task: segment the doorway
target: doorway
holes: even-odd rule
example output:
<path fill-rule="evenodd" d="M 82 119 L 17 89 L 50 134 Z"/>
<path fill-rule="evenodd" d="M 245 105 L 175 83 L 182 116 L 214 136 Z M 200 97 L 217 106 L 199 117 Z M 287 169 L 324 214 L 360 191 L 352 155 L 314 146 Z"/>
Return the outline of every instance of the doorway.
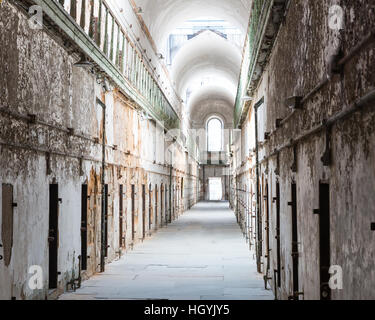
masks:
<path fill-rule="evenodd" d="M 131 216 L 132 234 L 132 240 L 134 243 L 135 237 L 135 202 L 135 185 L 132 184 L 131 187 L 131 209 L 132 207 Z"/>
<path fill-rule="evenodd" d="M 119 188 L 119 248 L 122 248 L 124 245 L 124 238 L 123 233 L 124 235 L 123 226 L 123 193 L 124 195 L 123 189 L 123 185 L 120 185 Z"/>
<path fill-rule="evenodd" d="M 222 178 L 209 178 L 209 200 L 212 201 L 221 201 L 223 197 L 222 182 Z"/>
<path fill-rule="evenodd" d="M 319 201 L 320 205 L 319 220 L 319 238 L 320 244 L 319 248 L 320 254 L 320 296 L 321 300 L 331 300 L 331 290 L 329 286 L 329 281 L 330 277 L 329 270 L 331 264 L 330 247 L 330 188 L 329 184 L 321 183 L 319 190 Z"/>
<path fill-rule="evenodd" d="M 81 266 L 82 270 L 87 270 L 87 223 L 88 201 L 88 188 L 87 184 L 83 184 L 82 186 L 81 193 Z"/>
<path fill-rule="evenodd" d="M 58 188 L 58 184 L 51 184 L 49 190 L 49 233 L 48 237 L 49 247 L 49 289 L 56 289 L 58 282 L 58 212 L 59 207 Z"/>
<path fill-rule="evenodd" d="M 146 235 L 146 200 L 146 187 L 143 183 L 142 188 L 142 238 L 145 239 Z"/>
<path fill-rule="evenodd" d="M 295 183 L 292 183 L 291 187 L 292 193 L 292 200 L 289 204 L 292 209 L 292 257 L 293 287 L 293 293 L 292 298 L 295 300 L 299 300 L 299 263 L 298 259 L 299 255 L 298 250 L 298 229 L 297 206 L 297 187 Z"/>

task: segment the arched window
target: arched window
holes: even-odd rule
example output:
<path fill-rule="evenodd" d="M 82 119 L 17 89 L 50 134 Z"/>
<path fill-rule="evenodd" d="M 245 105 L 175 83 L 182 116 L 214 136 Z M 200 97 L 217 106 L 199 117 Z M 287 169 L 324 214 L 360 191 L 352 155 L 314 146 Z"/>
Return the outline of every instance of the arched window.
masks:
<path fill-rule="evenodd" d="M 218 118 L 211 118 L 207 123 L 207 148 L 208 152 L 214 152 L 223 151 L 223 125 L 222 121 Z"/>

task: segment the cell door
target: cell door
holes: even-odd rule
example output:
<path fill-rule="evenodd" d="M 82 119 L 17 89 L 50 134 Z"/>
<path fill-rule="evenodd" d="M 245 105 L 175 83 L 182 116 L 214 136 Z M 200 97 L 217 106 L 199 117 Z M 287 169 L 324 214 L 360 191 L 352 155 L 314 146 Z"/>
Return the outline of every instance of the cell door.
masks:
<path fill-rule="evenodd" d="M 108 199 L 109 195 L 108 184 L 105 184 L 105 191 L 104 198 L 105 196 L 104 203 L 104 211 L 105 209 L 104 216 L 104 230 L 105 228 L 104 237 L 105 253 L 105 257 L 109 256 L 108 255 Z"/>
<path fill-rule="evenodd" d="M 58 282 L 58 235 L 59 237 L 58 228 L 58 215 L 59 207 L 58 188 L 58 184 L 51 184 L 49 188 L 49 233 L 48 237 L 49 247 L 49 289 L 56 289 Z"/>
<path fill-rule="evenodd" d="M 14 208 L 16 205 L 13 198 L 13 185 L 9 184 L 2 184 L 1 199 L 2 200 L 0 221 L 1 225 L 0 234 L 1 232 L 0 243 L 0 300 L 6 300 L 11 298 L 12 294 L 10 289 L 11 281 L 13 275 L 13 271 L 9 267 L 12 258 L 13 236 Z"/>
<path fill-rule="evenodd" d="M 88 198 L 88 187 L 85 183 L 83 186 L 82 184 L 81 195 L 81 266 L 82 270 L 87 270 L 87 220 Z"/>
<path fill-rule="evenodd" d="M 280 216 L 280 186 L 279 182 L 277 182 L 276 187 L 276 230 L 277 250 L 277 285 L 280 289 L 281 285 L 281 245 L 280 232 L 281 224 L 280 226 L 281 221 Z"/>
<path fill-rule="evenodd" d="M 163 199 L 165 198 L 163 198 L 164 192 L 164 188 L 163 184 L 161 184 L 160 193 L 161 193 L 160 196 L 161 213 L 160 216 L 161 214 L 161 226 L 163 226 L 164 216 L 164 203 Z"/>
<path fill-rule="evenodd" d="M 294 300 L 299 300 L 299 275 L 298 277 L 299 269 L 299 264 L 298 241 L 298 230 L 297 207 L 297 188 L 294 182 L 291 187 L 292 193 L 292 200 L 290 204 L 292 209 L 292 260 L 293 268 L 292 266 L 293 274 L 293 296 L 292 296 Z"/>
<path fill-rule="evenodd" d="M 157 230 L 158 226 L 158 187 L 159 186 L 155 185 L 155 227 Z"/>
<path fill-rule="evenodd" d="M 325 184 L 321 183 L 319 190 L 319 201 L 320 205 L 319 214 L 319 235 L 320 245 L 319 249 L 320 253 L 320 300 L 331 300 L 331 290 L 329 287 L 329 281 L 330 277 L 329 270 L 331 262 L 330 258 L 330 189 L 329 184 Z"/>
<path fill-rule="evenodd" d="M 132 231 L 132 239 L 134 242 L 135 236 L 135 185 L 131 185 L 131 199 L 132 213 L 131 217 Z"/>
<path fill-rule="evenodd" d="M 149 188 L 149 231 L 153 230 L 152 229 L 152 187 L 150 183 Z"/>
<path fill-rule="evenodd" d="M 0 258 L 0 264 L 4 263 L 5 266 L 8 267 L 11 261 L 12 250 L 13 244 L 13 226 L 14 214 L 13 210 L 14 206 L 13 201 L 13 186 L 10 184 L 2 184 L 2 214 L 1 221 L 2 219 L 1 230 L 1 242 L 0 247 L 4 253 Z"/>
<path fill-rule="evenodd" d="M 167 226 L 168 222 L 168 208 L 169 210 L 168 205 L 168 187 L 166 184 L 165 191 L 165 223 Z"/>
<path fill-rule="evenodd" d="M 264 198 L 265 218 L 266 222 L 265 220 L 266 228 L 265 226 L 266 236 L 266 248 L 267 266 L 267 272 L 270 268 L 270 254 L 271 250 L 270 245 L 270 228 L 269 230 L 270 225 L 269 206 L 269 187 L 268 182 L 266 179 L 266 184 L 265 189 L 266 187 Z"/>
<path fill-rule="evenodd" d="M 124 234 L 123 227 L 124 223 L 123 206 L 123 185 L 120 185 L 119 188 L 119 246 L 121 249 L 124 245 Z"/>
<path fill-rule="evenodd" d="M 144 185 L 142 185 L 142 236 L 144 240 L 146 236 L 146 201 L 146 186 Z"/>

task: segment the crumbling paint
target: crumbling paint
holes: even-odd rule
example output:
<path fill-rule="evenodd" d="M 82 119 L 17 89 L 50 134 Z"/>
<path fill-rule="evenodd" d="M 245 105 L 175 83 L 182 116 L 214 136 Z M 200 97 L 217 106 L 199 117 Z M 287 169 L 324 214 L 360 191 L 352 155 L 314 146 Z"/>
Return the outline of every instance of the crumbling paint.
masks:
<path fill-rule="evenodd" d="M 299 299 L 320 299 L 319 254 L 319 217 L 312 212 L 319 207 L 319 182 L 330 183 L 331 245 L 331 264 L 340 266 L 343 271 L 343 290 L 332 290 L 332 299 L 374 299 L 373 285 L 375 280 L 374 265 L 373 234 L 370 230 L 370 223 L 375 209 L 374 194 L 375 132 L 373 107 L 374 103 L 333 126 L 331 134 L 332 163 L 329 167 L 323 165 L 321 158 L 326 148 L 326 136 L 324 130 L 310 136 L 297 144 L 297 172 L 292 172 L 293 147 L 283 148 L 279 153 L 279 169 L 275 150 L 289 143 L 295 138 L 343 110 L 348 108 L 362 96 L 374 89 L 374 42 L 361 50 L 351 61 L 346 64 L 341 75 L 334 75 L 328 83 L 303 105 L 303 110 L 295 112 L 281 128 L 276 128 L 276 119 L 285 119 L 292 111 L 283 103 L 290 95 L 304 96 L 327 76 L 329 64 L 328 54 L 334 52 L 340 44 L 344 55 L 362 40 L 374 26 L 373 16 L 374 7 L 365 1 L 340 1 L 346 16 L 346 27 L 340 33 L 340 43 L 336 42 L 338 33 L 328 27 L 328 13 L 333 1 L 292 1 L 272 52 L 271 57 L 254 96 L 254 104 L 264 97 L 264 119 L 260 126 L 260 174 L 267 179 L 270 186 L 271 198 L 275 196 L 276 181 L 280 182 L 281 194 L 281 288 L 274 288 L 274 274 L 269 274 L 269 282 L 279 299 L 288 299 L 293 293 L 291 245 L 291 210 L 287 203 L 291 200 L 291 182 L 297 183 L 297 195 L 299 270 Z M 250 155 L 255 146 L 253 118 L 254 110 L 250 108 L 246 122 L 242 127 L 245 132 L 245 141 L 238 141 L 236 146 L 250 146 L 250 152 L 246 148 L 246 157 Z M 242 172 L 249 166 L 255 168 L 255 159 L 241 166 L 233 166 L 233 185 L 238 181 L 256 190 L 256 176 L 243 177 Z M 276 204 L 269 200 L 271 217 L 270 226 L 270 239 L 274 239 L 276 232 Z M 271 240 L 271 270 L 277 269 L 276 252 L 276 240 Z M 261 271 L 265 275 L 266 257 L 265 246 L 263 246 Z M 239 195 L 232 190 L 231 204 L 234 208 Z M 264 132 L 270 132 L 270 140 L 264 141 Z M 266 225 L 263 216 L 261 225 Z M 261 188 L 266 187 L 261 180 Z M 266 233 L 263 229 L 263 242 Z M 242 219 L 246 214 L 241 211 Z"/>
<path fill-rule="evenodd" d="M 80 233 L 81 221 L 81 189 L 83 183 L 88 185 L 87 248 L 88 261 L 87 270 L 81 274 L 84 279 L 99 271 L 101 239 L 102 142 L 103 126 L 102 109 L 97 103 L 97 98 L 106 105 L 106 183 L 109 187 L 108 252 L 107 263 L 116 260 L 123 251 L 129 250 L 142 240 L 141 185 L 169 185 L 169 168 L 164 163 L 164 149 L 159 147 L 156 155 L 152 153 L 153 137 L 157 132 L 160 147 L 165 138 L 164 131 L 149 120 L 143 120 L 137 111 L 138 107 L 117 90 L 104 93 L 101 85 L 97 83 L 96 76 L 86 70 L 75 67 L 73 57 L 47 33 L 42 30 L 33 30 L 28 27 L 27 17 L 10 3 L 3 3 L 0 14 L 0 41 L 5 45 L 0 48 L 1 61 L 0 72 L 1 93 L 0 132 L 0 185 L 12 183 L 14 187 L 14 195 L 17 199 L 17 214 L 14 220 L 12 257 L 7 268 L 0 260 L 0 298 L 35 299 L 54 298 L 66 289 L 68 283 L 78 276 L 78 257 L 81 251 Z M 52 294 L 48 291 L 48 189 L 50 183 L 59 183 L 59 196 L 62 200 L 59 209 L 59 233 L 58 290 Z M 28 268 L 33 265 L 41 266 L 44 273 L 42 290 L 31 290 L 28 285 Z M 124 232 L 126 248 L 119 248 L 119 184 L 124 185 Z M 136 193 L 135 216 L 136 229 L 134 243 L 131 238 L 131 206 L 130 185 L 135 184 Z M 178 161 L 173 169 L 173 181 L 178 168 L 180 176 L 186 178 L 188 169 L 185 161 Z M 197 199 L 194 192 L 190 198 L 183 199 L 184 205 L 180 208 L 186 208 L 189 201 L 195 203 Z M 185 152 L 178 149 L 174 152 L 176 159 L 185 158 Z M 196 161 L 194 163 L 193 186 L 198 178 Z M 30 114 L 36 115 L 36 123 L 28 121 Z M 149 233 L 154 233 L 156 224 Z M 148 209 L 146 205 L 146 220 L 148 216 Z M 22 116 L 16 118 L 15 112 Z M 158 228 L 161 223 L 159 214 Z"/>

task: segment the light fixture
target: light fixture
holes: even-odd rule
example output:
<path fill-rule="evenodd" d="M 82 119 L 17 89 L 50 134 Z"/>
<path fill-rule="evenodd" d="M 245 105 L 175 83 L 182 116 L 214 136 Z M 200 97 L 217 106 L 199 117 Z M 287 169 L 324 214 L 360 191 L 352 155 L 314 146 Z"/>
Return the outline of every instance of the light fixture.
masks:
<path fill-rule="evenodd" d="M 93 64 L 89 61 L 87 59 L 85 56 L 86 55 L 81 55 L 81 59 L 76 63 L 75 62 L 74 66 L 79 67 L 85 68 L 89 68 L 93 67 Z"/>
<path fill-rule="evenodd" d="M 162 59 L 160 60 L 164 59 L 164 56 L 160 53 L 158 53 L 157 55 L 159 59 Z"/>

